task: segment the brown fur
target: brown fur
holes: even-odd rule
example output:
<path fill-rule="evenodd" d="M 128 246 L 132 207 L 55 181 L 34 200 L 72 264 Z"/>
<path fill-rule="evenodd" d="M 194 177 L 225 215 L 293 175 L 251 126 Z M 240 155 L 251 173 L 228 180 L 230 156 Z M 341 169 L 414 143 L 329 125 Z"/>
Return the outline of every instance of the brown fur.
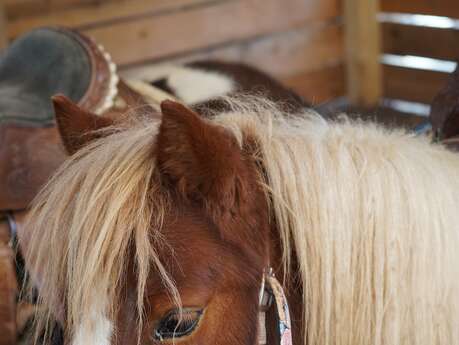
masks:
<path fill-rule="evenodd" d="M 71 155 L 77 151 L 87 143 L 87 142 L 97 138 L 98 136 L 95 131 L 113 124 L 112 120 L 106 117 L 98 116 L 80 108 L 64 95 L 54 95 L 52 100 L 56 116 L 56 123 L 62 139 L 63 144 L 67 152 Z M 74 117 L 75 113 L 79 115 Z"/>
<path fill-rule="evenodd" d="M 270 229 L 266 200 L 260 184 L 255 163 L 227 130 L 204 119 L 181 104 L 165 101 L 162 105 L 162 120 L 157 138 L 152 148 L 152 157 L 156 156 L 156 172 L 160 178 L 162 189 L 172 207 L 165 214 L 160 236 L 162 242 L 152 243 L 159 259 L 179 292 L 181 305 L 185 307 L 197 307 L 205 309 L 203 319 L 198 329 L 182 341 L 184 345 L 202 343 L 214 338 L 213 344 L 255 344 L 257 335 L 258 297 L 263 271 L 269 264 L 270 249 L 268 248 Z M 57 117 L 62 138 L 68 152 L 73 153 L 81 150 L 100 136 L 103 131 L 96 132 L 98 136 L 86 134 L 88 129 L 98 130 L 112 122 L 101 123 L 92 115 L 63 99 L 55 99 Z M 115 321 L 115 331 L 112 344 L 136 344 L 138 340 L 133 334 L 138 327 L 138 284 L 136 277 L 137 263 L 131 262 L 123 277 Z M 163 273 L 152 267 L 146 283 L 144 300 L 145 318 L 140 337 L 140 344 L 151 344 L 154 327 L 165 314 L 176 306 L 176 301 L 171 297 L 160 278 Z M 68 341 L 75 331 L 66 327 Z M 231 337 L 220 337 L 223 330 Z M 160 197 L 152 193 L 151 198 Z"/>

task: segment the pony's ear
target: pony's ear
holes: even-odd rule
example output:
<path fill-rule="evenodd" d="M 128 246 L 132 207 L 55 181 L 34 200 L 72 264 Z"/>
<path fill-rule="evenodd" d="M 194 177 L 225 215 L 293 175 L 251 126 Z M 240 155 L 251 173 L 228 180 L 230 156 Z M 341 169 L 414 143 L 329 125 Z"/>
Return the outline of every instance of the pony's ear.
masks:
<path fill-rule="evenodd" d="M 248 160 L 244 158 L 242 151 L 235 138 L 224 128 L 211 123 L 183 105 L 172 101 L 165 101 L 161 103 L 162 119 L 157 142 L 157 157 L 160 171 L 178 192 L 189 201 L 201 203 L 215 218 L 223 219 L 227 216 L 235 215 L 244 203 L 249 192 L 248 178 L 250 171 Z"/>
<path fill-rule="evenodd" d="M 112 120 L 106 117 L 98 116 L 81 108 L 64 95 L 59 94 L 52 97 L 52 102 L 54 107 L 56 123 L 64 146 L 68 154 L 72 155 L 74 153 L 91 141 L 100 136 L 101 135 L 93 132 L 113 124 Z"/>

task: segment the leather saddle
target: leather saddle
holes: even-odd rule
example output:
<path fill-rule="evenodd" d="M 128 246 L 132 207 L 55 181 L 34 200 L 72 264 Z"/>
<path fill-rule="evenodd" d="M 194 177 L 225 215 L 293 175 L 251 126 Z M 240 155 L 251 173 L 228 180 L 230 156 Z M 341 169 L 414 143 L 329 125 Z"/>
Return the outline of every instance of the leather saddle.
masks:
<path fill-rule="evenodd" d="M 22 229 L 28 206 L 41 188 L 66 157 L 55 122 L 51 96 L 58 94 L 64 94 L 82 108 L 102 116 L 116 117 L 126 113 L 129 108 L 139 106 L 147 106 L 152 101 L 143 95 L 144 90 L 140 91 L 119 79 L 115 65 L 103 48 L 85 35 L 69 29 L 58 27 L 36 29 L 15 40 L 0 56 L 0 345 L 14 345 L 18 340 L 18 333 L 26 327 L 27 321 L 35 308 L 24 301 L 17 301 L 18 277 L 13 243 L 14 235 Z M 156 93 L 154 99 L 159 99 Z"/>
<path fill-rule="evenodd" d="M 34 310 L 26 304 L 17 303 L 17 290 L 15 256 L 11 240 L 11 235 L 22 221 L 27 207 L 40 188 L 63 161 L 65 156 L 54 121 L 54 112 L 50 97 L 60 92 L 84 108 L 100 115 L 113 106 L 117 90 L 118 79 L 115 66 L 103 49 L 88 38 L 71 30 L 60 28 L 41 28 L 32 31 L 17 39 L 0 56 L 0 345 L 16 344 L 18 332 Z"/>
<path fill-rule="evenodd" d="M 101 114 L 112 106 L 117 90 L 118 79 L 115 66 L 103 49 L 88 38 L 71 30 L 60 28 L 41 28 L 32 31 L 14 41 L 0 58 L 0 210 L 14 210 L 25 209 L 36 194 L 38 190 L 62 161 L 65 153 L 60 148 L 58 135 L 54 125 L 54 113 L 50 97 L 60 92 L 67 96 L 82 107 L 96 113 Z"/>

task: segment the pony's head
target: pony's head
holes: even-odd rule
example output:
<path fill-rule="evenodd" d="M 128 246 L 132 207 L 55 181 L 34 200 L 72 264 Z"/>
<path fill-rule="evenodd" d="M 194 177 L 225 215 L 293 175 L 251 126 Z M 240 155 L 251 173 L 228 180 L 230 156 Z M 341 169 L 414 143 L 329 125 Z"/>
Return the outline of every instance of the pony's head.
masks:
<path fill-rule="evenodd" d="M 151 117 L 131 119 L 129 124 L 114 124 L 83 111 L 62 97 L 54 98 L 58 126 L 66 149 L 73 155 L 58 171 L 36 200 L 29 227 L 34 227 L 27 261 L 34 263 L 35 280 L 38 284 L 43 304 L 49 309 L 45 317 L 58 319 L 64 325 L 66 341 L 74 345 L 87 344 L 158 344 L 173 341 L 183 344 L 255 344 L 257 335 L 258 303 L 263 271 L 269 263 L 269 226 L 267 204 L 250 146 L 224 128 L 200 117 L 188 108 L 173 102 L 162 102 L 162 120 L 154 122 Z"/>
<path fill-rule="evenodd" d="M 57 98 L 57 120 L 65 147 L 72 154 L 37 198 L 30 217 L 33 233 L 27 259 L 49 316 L 60 321 L 70 344 L 159 344 L 171 342 L 208 345 L 255 345 L 258 337 L 259 295 L 264 270 L 271 265 L 286 280 L 284 285 L 292 310 L 292 332 L 297 345 L 459 344 L 459 265 L 459 212 L 459 157 L 443 148 L 399 131 L 388 131 L 376 126 L 350 121 L 328 122 L 309 112 L 294 117 L 287 116 L 266 100 L 229 100 L 230 111 L 206 120 L 177 103 L 164 102 L 161 116 L 133 116 L 120 123 L 104 122 Z M 266 315 L 268 345 L 274 344 L 270 332 L 275 322 L 271 308 Z"/>

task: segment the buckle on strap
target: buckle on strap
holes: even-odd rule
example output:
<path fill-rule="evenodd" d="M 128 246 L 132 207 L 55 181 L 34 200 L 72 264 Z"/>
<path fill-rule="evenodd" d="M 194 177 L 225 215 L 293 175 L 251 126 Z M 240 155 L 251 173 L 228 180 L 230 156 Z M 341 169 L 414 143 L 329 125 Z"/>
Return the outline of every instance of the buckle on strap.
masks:
<path fill-rule="evenodd" d="M 281 284 L 279 282 L 275 277 L 272 268 L 268 268 L 264 273 L 260 291 L 259 304 L 259 318 L 258 341 L 259 345 L 267 345 L 266 316 L 266 312 L 273 306 L 273 302 L 275 302 L 276 317 L 278 326 L 277 332 L 280 345 L 292 345 L 291 323 L 290 314 L 287 300 Z"/>

